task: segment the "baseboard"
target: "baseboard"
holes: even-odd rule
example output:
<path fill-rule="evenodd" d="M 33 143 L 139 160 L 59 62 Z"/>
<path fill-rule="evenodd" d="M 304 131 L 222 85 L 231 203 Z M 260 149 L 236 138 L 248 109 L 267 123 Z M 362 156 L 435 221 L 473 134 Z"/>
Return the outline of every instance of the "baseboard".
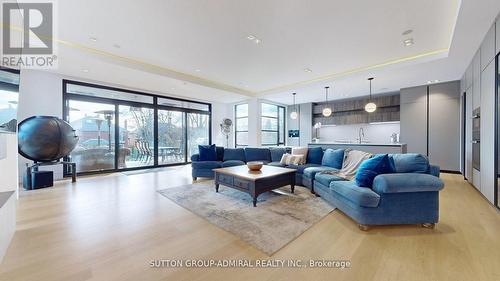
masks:
<path fill-rule="evenodd" d="M 459 171 L 447 170 L 441 170 L 441 173 L 457 174 L 463 174 Z"/>

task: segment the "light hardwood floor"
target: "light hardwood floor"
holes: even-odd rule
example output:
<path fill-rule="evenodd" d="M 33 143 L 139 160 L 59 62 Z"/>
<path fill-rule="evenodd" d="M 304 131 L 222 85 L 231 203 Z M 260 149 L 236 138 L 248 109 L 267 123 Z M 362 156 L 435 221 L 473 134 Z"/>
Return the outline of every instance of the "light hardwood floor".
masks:
<path fill-rule="evenodd" d="M 360 231 L 354 222 L 337 210 L 333 212 L 274 255 L 271 259 L 344 259 L 352 261 L 349 269 L 244 269 L 240 268 L 218 269 L 149 268 L 151 259 L 265 259 L 270 258 L 233 235 L 222 230 L 158 194 L 156 190 L 191 183 L 190 166 L 160 169 L 153 172 L 131 175 L 117 174 L 80 178 L 76 184 L 66 181 L 58 182 L 54 188 L 21 193 L 18 204 L 17 231 L 0 269 L 0 281 L 29 280 L 69 280 L 73 281 L 96 280 L 354 280 L 500 280 L 500 213 L 483 199 L 475 189 L 464 182 L 461 176 L 442 174 L 447 186 L 441 193 L 441 221 L 434 230 L 413 226 L 376 227 L 367 232 Z"/>

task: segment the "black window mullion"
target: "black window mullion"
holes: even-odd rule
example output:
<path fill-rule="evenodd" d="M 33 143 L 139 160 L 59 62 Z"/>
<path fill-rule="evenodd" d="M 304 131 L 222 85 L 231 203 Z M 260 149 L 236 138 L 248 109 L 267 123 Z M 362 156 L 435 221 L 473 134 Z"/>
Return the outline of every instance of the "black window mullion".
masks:
<path fill-rule="evenodd" d="M 157 97 L 153 97 L 154 109 L 153 127 L 154 133 L 153 141 L 154 151 L 154 166 L 158 166 L 159 160 L 158 162 L 159 152 L 158 133 L 158 114 Z"/>
<path fill-rule="evenodd" d="M 120 136 L 119 117 L 119 104 L 115 102 L 115 127 L 114 131 L 115 137 L 115 146 L 114 144 L 115 151 L 114 156 L 115 154 L 115 159 L 114 170 L 116 171 L 120 169 L 119 165 L 120 149 Z"/>

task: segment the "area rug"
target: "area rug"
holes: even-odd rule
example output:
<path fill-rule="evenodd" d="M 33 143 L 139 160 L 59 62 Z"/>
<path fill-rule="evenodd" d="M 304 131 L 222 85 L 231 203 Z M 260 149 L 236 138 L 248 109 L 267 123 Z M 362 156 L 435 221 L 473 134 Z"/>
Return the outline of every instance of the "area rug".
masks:
<path fill-rule="evenodd" d="M 248 243 L 270 256 L 295 239 L 305 231 L 335 209 L 319 198 L 310 193 L 309 189 L 297 186 L 294 194 L 290 193 L 290 186 L 261 194 L 258 198 L 257 207 L 253 207 L 251 195 L 220 185 L 219 194 L 215 192 L 213 181 L 176 187 L 160 190 L 159 193 L 183 207 L 204 218 L 213 224 L 236 235 Z"/>

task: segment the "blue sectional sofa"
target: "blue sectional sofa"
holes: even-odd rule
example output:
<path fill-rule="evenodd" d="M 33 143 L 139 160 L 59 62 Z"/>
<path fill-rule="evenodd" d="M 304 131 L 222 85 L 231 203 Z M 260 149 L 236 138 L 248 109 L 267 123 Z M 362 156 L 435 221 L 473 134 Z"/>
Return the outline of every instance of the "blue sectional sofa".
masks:
<path fill-rule="evenodd" d="M 445 186 L 439 177 L 440 171 L 438 166 L 430 165 L 426 157 L 419 154 L 393 154 L 388 156 L 393 159 L 396 172 L 389 174 L 382 174 L 375 177 L 372 188 L 357 186 L 356 181 L 347 181 L 334 175 L 321 173 L 325 171 L 333 171 L 341 169 L 344 157 L 344 150 L 309 148 L 306 164 L 302 165 L 290 165 L 285 167 L 297 169 L 296 184 L 304 186 L 356 221 L 362 230 L 366 230 L 369 225 L 418 224 L 432 228 L 439 218 L 439 191 Z M 214 174 L 212 170 L 216 168 L 242 165 L 250 161 L 261 161 L 268 165 L 281 166 L 280 161 L 283 154 L 291 152 L 289 148 L 280 147 L 276 148 L 249 148 L 225 149 L 217 146 L 217 161 L 199 161 L 199 155 L 195 154 L 191 157 L 192 163 L 192 174 L 194 181 L 199 177 L 206 177 L 213 178 Z"/>

